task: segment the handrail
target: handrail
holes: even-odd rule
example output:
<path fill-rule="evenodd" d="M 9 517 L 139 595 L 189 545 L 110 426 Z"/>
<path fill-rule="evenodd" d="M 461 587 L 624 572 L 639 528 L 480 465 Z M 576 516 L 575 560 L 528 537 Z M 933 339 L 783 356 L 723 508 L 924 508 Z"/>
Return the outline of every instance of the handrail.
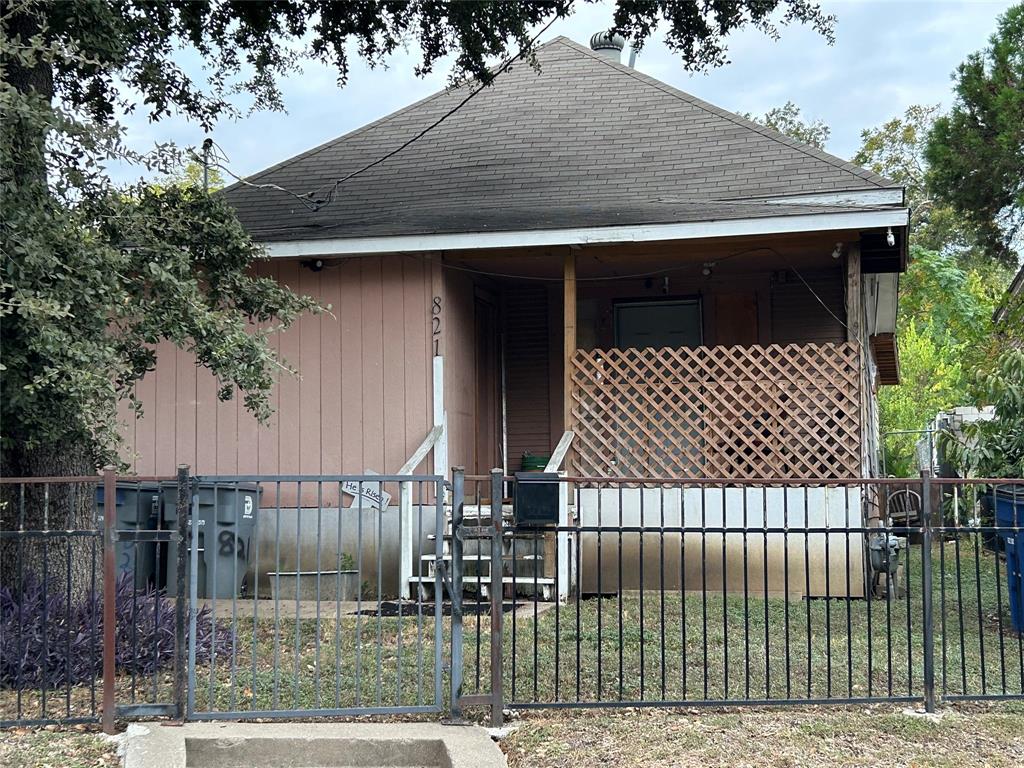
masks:
<path fill-rule="evenodd" d="M 396 474 L 401 475 L 411 475 L 415 469 L 423 460 L 429 452 L 436 444 L 445 430 L 443 425 L 436 425 L 430 431 L 416 450 L 399 470 Z"/>
<path fill-rule="evenodd" d="M 563 434 L 549 460 L 545 467 L 544 471 L 548 473 L 558 472 L 562 464 L 574 438 L 574 432 L 570 430 L 566 430 Z"/>

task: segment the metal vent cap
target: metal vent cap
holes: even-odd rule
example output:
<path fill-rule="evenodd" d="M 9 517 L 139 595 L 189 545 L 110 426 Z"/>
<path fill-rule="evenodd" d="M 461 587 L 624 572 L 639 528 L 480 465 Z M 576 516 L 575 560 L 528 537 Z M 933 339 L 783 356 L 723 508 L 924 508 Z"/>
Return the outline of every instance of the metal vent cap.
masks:
<path fill-rule="evenodd" d="M 620 35 L 612 33 L 608 31 L 593 34 L 590 40 L 590 48 L 595 51 L 604 50 L 612 50 L 620 52 L 624 49 L 626 42 L 625 38 Z"/>

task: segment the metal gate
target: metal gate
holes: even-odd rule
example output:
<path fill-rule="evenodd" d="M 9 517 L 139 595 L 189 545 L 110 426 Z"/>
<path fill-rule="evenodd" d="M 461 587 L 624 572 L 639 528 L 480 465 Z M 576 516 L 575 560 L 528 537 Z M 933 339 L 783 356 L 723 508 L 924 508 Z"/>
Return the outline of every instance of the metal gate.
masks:
<path fill-rule="evenodd" d="M 183 568 L 189 595 L 187 717 L 197 719 L 230 719 L 442 712 L 443 701 L 442 581 L 445 479 L 432 475 L 366 475 L 260 475 L 200 476 L 192 479 L 188 561 Z M 411 555 L 412 579 L 400 564 Z"/>

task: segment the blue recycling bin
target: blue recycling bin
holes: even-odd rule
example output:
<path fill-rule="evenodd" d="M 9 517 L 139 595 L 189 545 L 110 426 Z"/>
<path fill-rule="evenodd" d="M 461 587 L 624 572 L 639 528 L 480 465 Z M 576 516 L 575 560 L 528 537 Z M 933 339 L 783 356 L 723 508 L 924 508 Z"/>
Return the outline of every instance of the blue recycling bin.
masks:
<path fill-rule="evenodd" d="M 1003 543 L 1006 557 L 1006 569 L 1011 620 L 1014 631 L 1024 633 L 1024 530 L 1018 530 L 1024 527 L 1024 486 L 1003 484 L 993 488 L 992 496 L 996 525 Z"/>

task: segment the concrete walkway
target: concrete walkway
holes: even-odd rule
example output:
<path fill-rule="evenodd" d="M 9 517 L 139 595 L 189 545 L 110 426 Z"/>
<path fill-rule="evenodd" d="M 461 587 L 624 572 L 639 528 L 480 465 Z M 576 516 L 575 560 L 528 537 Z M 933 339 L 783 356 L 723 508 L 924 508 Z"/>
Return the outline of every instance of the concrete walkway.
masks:
<path fill-rule="evenodd" d="M 507 768 L 504 755 L 483 729 L 475 726 L 450 726 L 428 723 L 189 723 L 180 727 L 165 726 L 159 723 L 132 724 L 125 735 L 125 768 L 209 768 Z"/>

